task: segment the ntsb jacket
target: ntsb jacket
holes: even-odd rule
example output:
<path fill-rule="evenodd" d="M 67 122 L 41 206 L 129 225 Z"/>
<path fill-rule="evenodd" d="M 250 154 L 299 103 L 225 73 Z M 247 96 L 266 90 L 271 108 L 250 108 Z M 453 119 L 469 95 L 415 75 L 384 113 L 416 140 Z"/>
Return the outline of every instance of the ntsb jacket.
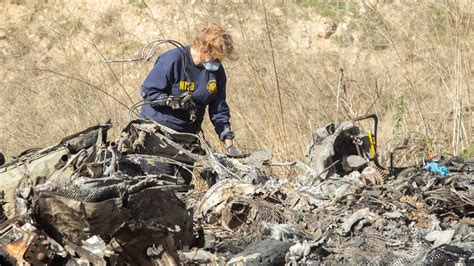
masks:
<path fill-rule="evenodd" d="M 177 96 L 182 94 L 187 91 L 192 92 L 192 99 L 195 103 L 197 107 L 196 120 L 192 123 L 189 118 L 189 111 L 181 110 L 174 110 L 166 106 L 154 106 L 147 104 L 142 107 L 140 114 L 141 118 L 151 119 L 157 122 L 180 132 L 196 133 L 200 131 L 205 112 L 206 106 L 210 106 L 208 110 L 210 119 L 221 141 L 232 134 L 230 130 L 230 115 L 229 108 L 226 102 L 226 75 L 222 64 L 216 72 L 209 72 L 202 67 L 196 66 L 192 61 L 190 55 L 190 45 L 184 48 L 186 52 L 185 69 L 183 67 L 182 52 L 177 48 L 168 51 L 159 56 L 153 68 L 146 78 L 141 87 L 141 95 L 144 100 L 152 101 L 165 98 L 170 95 Z M 190 80 L 186 80 L 186 76 L 184 71 L 187 71 Z"/>

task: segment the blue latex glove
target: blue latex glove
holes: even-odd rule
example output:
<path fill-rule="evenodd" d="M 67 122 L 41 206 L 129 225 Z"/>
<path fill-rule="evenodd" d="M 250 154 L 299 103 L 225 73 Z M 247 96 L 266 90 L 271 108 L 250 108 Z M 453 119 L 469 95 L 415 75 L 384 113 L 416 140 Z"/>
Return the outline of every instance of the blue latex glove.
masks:
<path fill-rule="evenodd" d="M 433 173 L 436 173 L 441 175 L 442 176 L 447 176 L 448 172 L 448 168 L 444 166 L 439 166 L 438 163 L 430 162 L 431 163 L 427 163 L 424 165 L 424 169 Z"/>

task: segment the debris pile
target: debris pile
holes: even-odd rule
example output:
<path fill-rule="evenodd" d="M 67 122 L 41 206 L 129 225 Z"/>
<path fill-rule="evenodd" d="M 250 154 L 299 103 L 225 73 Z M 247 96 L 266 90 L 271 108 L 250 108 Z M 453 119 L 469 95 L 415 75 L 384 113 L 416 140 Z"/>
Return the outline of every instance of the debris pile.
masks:
<path fill-rule="evenodd" d="M 249 265 L 274 264 L 278 265 L 335 264 L 447 264 L 468 265 L 473 263 L 474 237 L 474 160 L 454 157 L 448 160 L 441 158 L 412 167 L 384 169 L 377 161 L 377 119 L 373 114 L 336 125 L 330 124 L 314 132 L 307 153 L 308 163 L 298 161 L 279 163 L 271 161 L 271 152 L 257 151 L 244 158 L 231 158 L 213 151 L 201 136 L 179 133 L 150 121 L 134 120 L 125 126 L 117 142 L 107 140 L 108 124 L 92 127 L 64 139 L 52 147 L 27 152 L 0 168 L 0 180 L 3 202 L 0 226 L 0 263 L 44 265 L 57 264 L 140 264 L 176 265 L 180 264 Z M 302 174 L 292 179 L 283 178 L 274 174 L 273 167 L 298 167 Z M 374 130 L 365 132 L 356 123 L 365 119 L 373 119 Z"/>

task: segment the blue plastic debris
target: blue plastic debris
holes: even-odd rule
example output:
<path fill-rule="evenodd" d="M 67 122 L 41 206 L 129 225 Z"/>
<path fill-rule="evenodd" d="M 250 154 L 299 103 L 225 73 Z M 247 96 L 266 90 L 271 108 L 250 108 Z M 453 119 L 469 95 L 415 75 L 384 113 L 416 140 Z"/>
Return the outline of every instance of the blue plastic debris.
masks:
<path fill-rule="evenodd" d="M 424 169 L 433 173 L 435 173 L 439 174 L 443 176 L 447 176 L 448 174 L 448 168 L 444 166 L 439 166 L 438 163 L 430 162 L 431 163 L 427 163 L 424 165 Z"/>

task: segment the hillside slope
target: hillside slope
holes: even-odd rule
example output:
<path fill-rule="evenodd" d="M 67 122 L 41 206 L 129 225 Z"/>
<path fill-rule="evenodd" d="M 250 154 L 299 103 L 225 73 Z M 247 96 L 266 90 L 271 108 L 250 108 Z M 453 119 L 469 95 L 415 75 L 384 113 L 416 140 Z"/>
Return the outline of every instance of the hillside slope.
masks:
<path fill-rule="evenodd" d="M 0 3 L 0 122 L 0 150 L 12 157 L 27 148 L 54 143 L 63 136 L 111 118 L 114 125 L 122 125 L 127 119 L 127 107 L 140 99 L 138 89 L 157 56 L 147 62 L 105 64 L 106 60 L 138 57 L 142 47 L 153 40 L 167 38 L 189 43 L 194 33 L 208 23 L 218 23 L 228 27 L 234 37 L 240 59 L 225 63 L 228 78 L 228 97 L 238 144 L 246 149 L 273 149 L 278 158 L 301 157 L 311 133 L 319 126 L 372 112 L 380 116 L 379 144 L 385 152 L 406 137 L 412 142 L 402 161 L 430 153 L 462 153 L 474 139 L 474 65 L 473 1 L 457 1 L 443 5 L 435 1 L 387 1 L 374 5 L 356 1 L 299 1 L 293 4 L 269 4 L 265 7 L 260 3 L 213 4 L 187 3 L 156 4 L 137 0 L 121 1 L 39 2 L 18 0 Z M 205 136 L 214 143 L 218 142 L 211 126 L 206 122 Z M 171 47 L 158 47 L 157 54 Z M 271 40 L 276 61 L 273 65 Z"/>

